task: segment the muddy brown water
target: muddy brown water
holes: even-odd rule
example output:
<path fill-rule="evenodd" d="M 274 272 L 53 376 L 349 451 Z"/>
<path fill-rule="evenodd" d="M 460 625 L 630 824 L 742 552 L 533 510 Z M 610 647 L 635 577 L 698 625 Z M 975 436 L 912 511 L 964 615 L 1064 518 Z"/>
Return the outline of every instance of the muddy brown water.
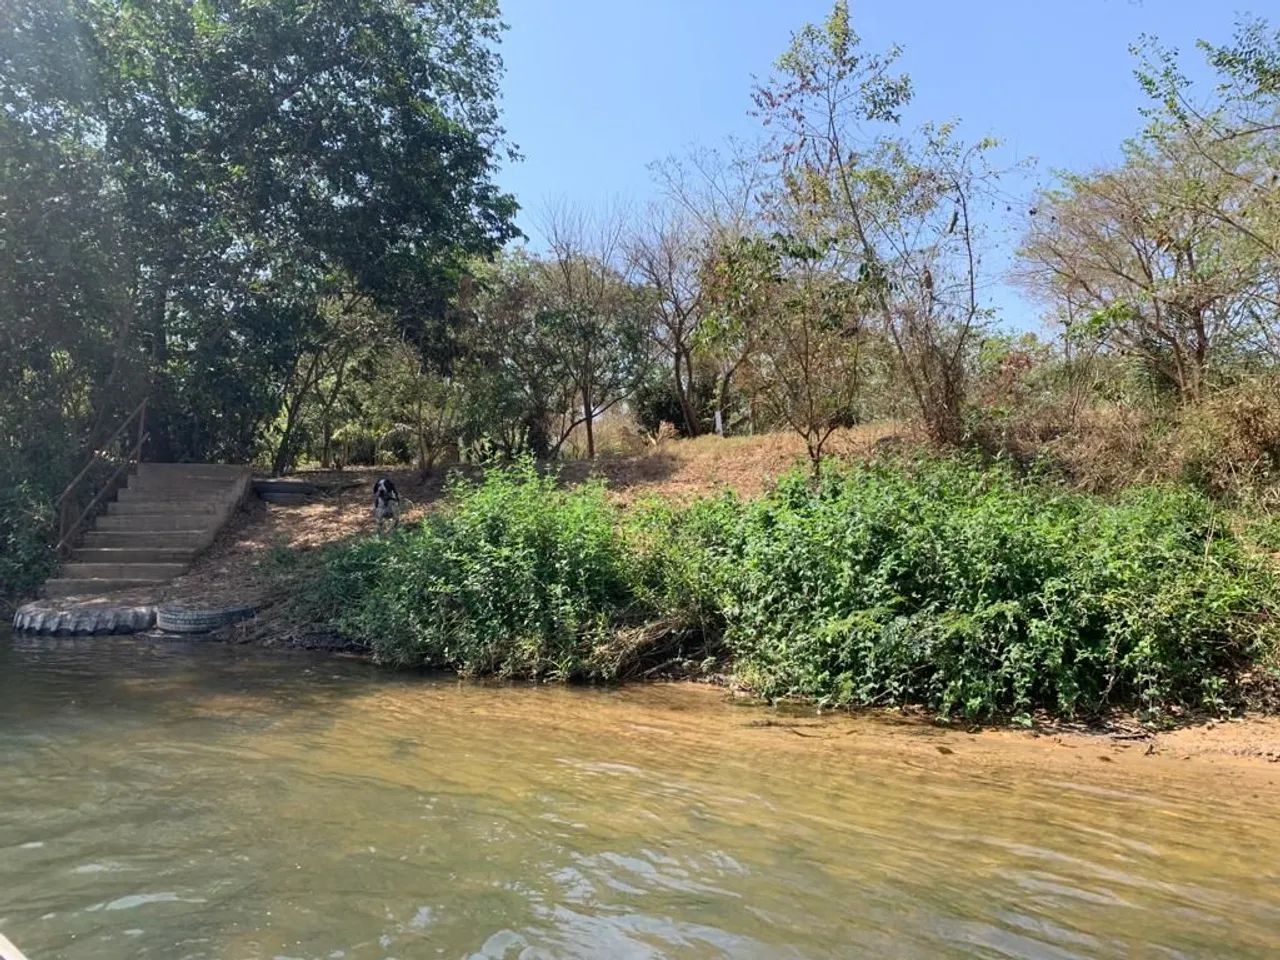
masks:
<path fill-rule="evenodd" d="M 1280 954 L 1280 790 L 1268 779 L 1174 763 L 1102 762 L 1087 749 L 1052 753 L 1017 741 L 860 720 L 789 717 L 731 702 L 719 691 L 682 685 L 618 690 L 468 686 L 445 680 L 387 674 L 365 664 L 196 643 L 0 638 L 0 929 L 34 960 L 338 958 L 1070 958 L 1263 958 Z"/>

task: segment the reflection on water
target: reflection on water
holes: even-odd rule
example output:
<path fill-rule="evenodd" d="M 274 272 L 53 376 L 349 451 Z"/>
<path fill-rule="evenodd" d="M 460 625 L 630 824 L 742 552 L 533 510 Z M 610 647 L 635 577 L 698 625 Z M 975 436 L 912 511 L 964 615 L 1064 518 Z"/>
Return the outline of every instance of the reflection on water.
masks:
<path fill-rule="evenodd" d="M 731 706 L 718 692 L 682 687 L 630 688 L 620 691 L 477 687 L 385 674 L 365 665 L 209 645 L 0 639 L 0 929 L 37 960 L 143 958 L 410 958 L 1270 957 L 1280 945 L 1280 818 L 1275 798 L 1224 780 L 1141 777 L 1130 767 L 975 761 L 919 745 L 933 730 L 881 729 L 852 720 L 777 726 L 763 710 Z"/>

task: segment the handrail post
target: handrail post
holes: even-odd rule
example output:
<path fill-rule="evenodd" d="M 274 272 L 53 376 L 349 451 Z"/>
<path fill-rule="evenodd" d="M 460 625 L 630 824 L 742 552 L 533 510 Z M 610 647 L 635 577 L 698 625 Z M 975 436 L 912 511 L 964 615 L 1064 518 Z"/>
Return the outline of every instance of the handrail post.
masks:
<path fill-rule="evenodd" d="M 149 436 L 146 431 L 146 414 L 149 397 L 144 397 L 142 401 L 116 429 L 109 439 L 99 447 L 90 450 L 88 459 L 81 470 L 63 491 L 57 502 L 58 514 L 58 542 L 54 550 L 61 556 L 90 514 L 105 497 L 115 492 L 115 485 L 122 473 L 126 473 L 142 459 L 142 448 Z M 121 464 L 74 521 L 68 522 L 73 512 L 79 508 L 72 496 L 97 462 L 106 459 L 109 463 L 118 440 L 126 442 L 129 435 L 129 429 L 136 417 L 138 423 L 137 438 L 131 449 L 126 449 L 120 453 Z"/>
<path fill-rule="evenodd" d="M 65 539 L 68 533 L 70 509 L 70 503 L 66 499 L 59 503 L 58 522 L 59 544 Z"/>
<path fill-rule="evenodd" d="M 139 463 L 142 461 L 142 448 L 146 435 L 146 423 L 147 415 L 148 397 L 144 397 L 140 405 L 139 414 L 137 450 L 137 459 Z"/>

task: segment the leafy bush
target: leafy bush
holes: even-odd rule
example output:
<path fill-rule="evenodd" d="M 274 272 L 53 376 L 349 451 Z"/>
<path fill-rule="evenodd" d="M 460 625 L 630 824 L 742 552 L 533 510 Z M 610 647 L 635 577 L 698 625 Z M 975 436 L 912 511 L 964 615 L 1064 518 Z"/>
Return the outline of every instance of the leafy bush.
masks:
<path fill-rule="evenodd" d="M 663 644 L 664 656 L 725 650 L 741 683 L 769 698 L 799 697 L 843 705 L 922 703 L 943 714 L 1024 716 L 1041 707 L 1064 715 L 1097 713 L 1110 705 L 1221 705 L 1242 669 L 1275 650 L 1278 589 L 1273 575 L 1235 539 L 1208 498 L 1183 488 L 1144 488 L 1110 499 L 1077 493 L 975 462 L 931 460 L 831 468 L 817 487 L 800 474 L 789 475 L 771 493 L 748 503 L 729 496 L 681 507 L 653 502 L 624 513 L 608 504 L 598 484 L 565 490 L 527 466 L 491 471 L 481 484 L 455 484 L 452 504 L 396 538 L 358 542 L 332 552 L 310 598 L 335 627 L 385 660 L 507 676 L 612 677 L 638 644 Z"/>
<path fill-rule="evenodd" d="M 856 467 L 831 474 L 816 491 L 795 477 L 745 511 L 734 575 L 723 580 L 728 645 L 746 682 L 768 696 L 804 696 L 842 704 L 915 702 L 972 716 L 1047 708 L 1066 715 L 1095 712 L 1110 704 L 1216 704 L 1235 671 L 1274 643 L 1277 593 L 1274 578 L 1234 540 L 1207 498 L 1182 489 L 1138 489 L 1111 501 L 1062 491 L 994 469 L 957 462 L 929 462 L 907 467 L 883 465 Z"/>
<path fill-rule="evenodd" d="M 50 547 L 53 533 L 53 509 L 48 499 L 28 481 L 19 481 L 14 484 L 0 487 L 0 601 L 14 599 L 29 595 L 51 574 L 55 564 L 55 557 Z"/>
<path fill-rule="evenodd" d="M 315 593 L 328 599 L 328 614 L 341 633 L 366 645 L 382 661 L 452 668 L 466 674 L 568 678 L 583 675 L 592 649 L 629 617 L 632 599 L 614 513 L 597 483 L 565 491 L 527 465 L 489 471 L 483 483 L 456 482 L 451 489 L 455 508 L 428 517 L 420 526 L 389 540 L 368 540 L 340 550 L 329 558 L 325 582 Z"/>
<path fill-rule="evenodd" d="M 64 446 L 55 439 L 41 448 L 38 458 L 32 451 L 0 449 L 0 604 L 29 596 L 53 571 L 57 561 L 51 547 L 55 537 L 54 491 L 64 482 L 66 460 Z"/>
<path fill-rule="evenodd" d="M 640 384 L 630 398 L 630 407 L 639 426 L 648 434 L 656 434 L 664 422 L 672 424 L 682 436 L 687 433 L 683 410 L 669 370 L 663 368 L 654 370 Z M 705 374 L 695 379 L 691 400 L 698 423 L 699 433 L 709 433 L 714 429 L 715 378 Z"/>

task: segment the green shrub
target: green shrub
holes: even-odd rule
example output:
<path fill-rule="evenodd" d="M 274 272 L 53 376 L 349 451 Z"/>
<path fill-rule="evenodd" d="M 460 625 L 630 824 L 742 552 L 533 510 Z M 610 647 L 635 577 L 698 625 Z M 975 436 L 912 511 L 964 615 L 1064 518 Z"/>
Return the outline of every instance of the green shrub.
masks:
<path fill-rule="evenodd" d="M 0 488 L 0 601 L 17 599 L 31 594 L 52 572 L 57 563 L 50 545 L 53 538 L 53 508 L 47 497 L 27 481 L 19 481 Z"/>
<path fill-rule="evenodd" d="M 1097 712 L 1108 705 L 1216 704 L 1238 669 L 1275 642 L 1275 578 L 1235 542 L 1207 499 L 1187 490 L 1138 489 L 1111 501 L 1060 490 L 996 469 L 949 461 L 900 466 L 863 466 L 830 472 L 818 490 L 791 476 L 776 492 L 746 507 L 733 574 L 723 579 L 726 639 L 743 680 L 769 697 L 799 696 L 842 704 L 917 703 L 970 716 L 1028 712 L 1041 706 L 1066 715 Z"/>
<path fill-rule="evenodd" d="M 367 645 L 380 660 L 450 668 L 466 674 L 565 678 L 584 675 L 592 649 L 632 616 L 632 601 L 615 514 L 597 483 L 565 491 L 527 465 L 489 471 L 483 483 L 456 482 L 451 489 L 454 508 L 430 516 L 421 525 L 386 541 L 370 540 L 339 550 L 329 558 L 323 593 L 330 597 L 328 614 L 341 633 Z"/>
<path fill-rule="evenodd" d="M 1271 571 L 1240 544 L 1205 497 L 1182 488 L 1141 488 L 1112 499 L 1070 492 L 996 467 L 944 460 L 831 468 L 817 487 L 798 472 L 754 502 L 728 496 L 681 507 L 654 501 L 624 513 L 609 505 L 597 484 L 565 490 L 527 466 L 490 471 L 483 482 L 454 484 L 451 504 L 391 539 L 361 541 L 332 551 L 304 600 L 315 613 L 386 661 L 505 676 L 615 677 L 644 645 L 674 659 L 724 650 L 740 682 L 769 698 L 799 697 L 838 705 L 921 704 L 946 715 L 1026 717 L 1038 708 L 1064 715 L 1093 714 L 1112 706 L 1221 706 L 1243 668 L 1275 650 L 1278 589 Z"/>
<path fill-rule="evenodd" d="M 43 469 L 35 469 L 33 458 L 20 456 L 14 451 L 0 449 L 0 602 L 11 601 L 30 595 L 53 571 L 57 561 L 51 547 L 54 538 L 54 494 L 50 488 L 62 479 L 61 472 L 46 460 Z"/>
<path fill-rule="evenodd" d="M 734 533 L 744 505 L 731 493 L 698 502 L 687 506 L 678 506 L 658 500 L 645 501 L 623 518 L 623 534 L 628 556 L 629 585 L 643 608 L 659 612 L 672 629 L 699 632 L 713 642 L 723 630 L 720 581 L 730 567 L 737 548 Z"/>

